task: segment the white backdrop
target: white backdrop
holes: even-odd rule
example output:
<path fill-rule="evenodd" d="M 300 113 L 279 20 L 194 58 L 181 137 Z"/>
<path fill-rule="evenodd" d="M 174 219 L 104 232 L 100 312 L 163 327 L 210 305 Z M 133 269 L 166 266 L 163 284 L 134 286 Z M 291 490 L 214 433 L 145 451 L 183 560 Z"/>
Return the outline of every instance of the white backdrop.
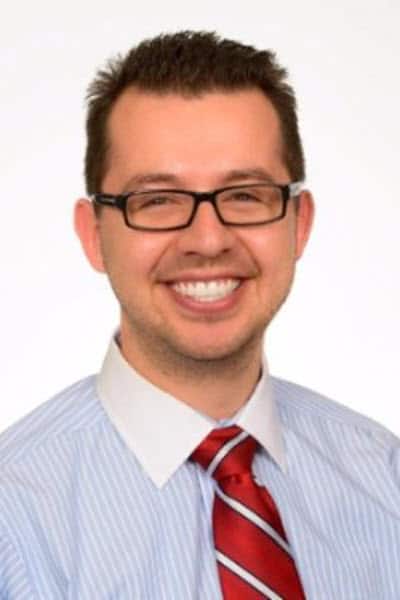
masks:
<path fill-rule="evenodd" d="M 83 193 L 84 99 L 86 86 L 106 58 L 130 47 L 146 36 L 184 28 L 211 29 L 236 39 L 276 50 L 281 61 L 288 66 L 299 98 L 301 124 L 308 165 L 308 181 L 318 204 L 313 238 L 301 263 L 292 296 L 266 337 L 271 371 L 320 391 L 380 421 L 400 435 L 400 418 L 398 373 L 400 329 L 398 311 L 400 304 L 399 262 L 400 254 L 399 144 L 400 134 L 399 35 L 400 12 L 398 0 L 339 0 L 334 3 L 317 0 L 249 0 L 245 3 L 171 0 L 165 3 L 91 0 L 75 4 L 38 1 L 31 3 L 14 2 L 3 12 L 0 26 L 1 62 L 1 227 L 0 244 L 1 270 L 2 392 L 0 400 L 0 431 L 66 385 L 98 369 L 118 316 L 116 304 L 103 277 L 91 272 L 82 255 L 72 228 L 72 209 L 75 198 Z"/>

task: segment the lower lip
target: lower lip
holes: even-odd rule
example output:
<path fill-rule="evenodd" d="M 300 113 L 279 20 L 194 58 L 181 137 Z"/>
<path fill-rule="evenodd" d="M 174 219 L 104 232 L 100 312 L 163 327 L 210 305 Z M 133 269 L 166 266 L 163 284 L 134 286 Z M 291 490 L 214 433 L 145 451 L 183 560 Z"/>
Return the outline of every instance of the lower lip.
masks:
<path fill-rule="evenodd" d="M 189 296 L 183 295 L 179 293 L 170 286 L 168 287 L 175 301 L 182 307 L 193 313 L 204 315 L 209 315 L 226 312 L 234 308 L 239 301 L 246 283 L 242 280 L 238 287 L 233 290 L 230 294 L 218 300 L 206 302 L 199 301 Z"/>

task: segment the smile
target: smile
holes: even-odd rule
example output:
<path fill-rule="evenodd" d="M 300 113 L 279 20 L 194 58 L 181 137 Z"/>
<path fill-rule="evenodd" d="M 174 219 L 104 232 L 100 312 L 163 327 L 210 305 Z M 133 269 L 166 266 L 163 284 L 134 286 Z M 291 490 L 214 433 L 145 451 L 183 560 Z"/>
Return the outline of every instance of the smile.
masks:
<path fill-rule="evenodd" d="M 222 280 L 196 281 L 181 282 L 172 285 L 173 290 L 179 294 L 190 298 L 199 302 L 210 303 L 223 299 L 230 295 L 241 283 L 239 279 L 226 279 Z"/>

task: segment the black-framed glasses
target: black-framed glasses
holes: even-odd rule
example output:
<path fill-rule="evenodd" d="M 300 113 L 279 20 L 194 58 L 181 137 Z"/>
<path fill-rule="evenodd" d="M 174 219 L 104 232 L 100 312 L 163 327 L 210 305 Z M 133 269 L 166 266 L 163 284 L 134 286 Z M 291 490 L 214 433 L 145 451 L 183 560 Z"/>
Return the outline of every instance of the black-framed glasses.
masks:
<path fill-rule="evenodd" d="M 135 229 L 149 231 L 171 231 L 185 228 L 191 225 L 201 202 L 210 202 L 213 206 L 220 222 L 229 226 L 252 226 L 268 224 L 284 218 L 287 210 L 287 204 L 290 199 L 299 195 L 302 189 L 302 182 L 293 182 L 285 185 L 271 184 L 254 184 L 226 187 L 207 192 L 197 192 L 185 190 L 169 189 L 156 189 L 141 191 L 134 191 L 118 195 L 114 195 L 103 193 L 96 194 L 91 198 L 96 204 L 110 206 L 120 209 L 123 213 L 125 222 L 128 227 Z"/>

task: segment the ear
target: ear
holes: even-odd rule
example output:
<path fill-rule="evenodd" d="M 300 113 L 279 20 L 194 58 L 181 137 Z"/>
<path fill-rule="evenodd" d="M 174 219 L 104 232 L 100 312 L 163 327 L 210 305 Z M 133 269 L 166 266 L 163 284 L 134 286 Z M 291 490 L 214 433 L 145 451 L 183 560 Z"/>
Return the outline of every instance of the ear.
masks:
<path fill-rule="evenodd" d="M 77 200 L 74 211 L 74 225 L 75 229 L 87 258 L 94 269 L 100 272 L 105 272 L 101 249 L 99 229 L 99 220 L 94 211 L 93 204 L 85 198 Z"/>
<path fill-rule="evenodd" d="M 314 202 L 311 192 L 305 190 L 301 192 L 298 209 L 296 217 L 296 259 L 299 259 L 302 255 L 310 235 L 314 218 L 315 209 Z"/>

